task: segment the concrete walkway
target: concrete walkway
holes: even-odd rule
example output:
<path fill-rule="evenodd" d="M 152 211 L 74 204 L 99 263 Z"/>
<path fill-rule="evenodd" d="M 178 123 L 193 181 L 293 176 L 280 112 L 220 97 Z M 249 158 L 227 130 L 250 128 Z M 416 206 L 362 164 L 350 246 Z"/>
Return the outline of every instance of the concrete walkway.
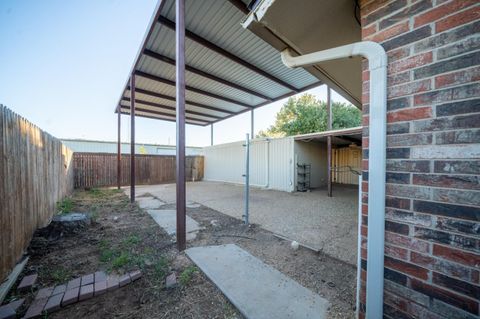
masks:
<path fill-rule="evenodd" d="M 354 188 L 334 187 L 333 198 L 327 197 L 326 190 L 317 190 L 307 193 L 292 193 L 252 188 L 250 199 L 250 221 L 259 225 L 268 230 L 320 250 L 334 257 L 351 264 L 356 264 L 357 240 L 357 214 L 358 190 Z M 189 182 L 187 186 L 187 199 L 201 204 L 241 220 L 244 208 L 243 193 L 243 186 L 216 182 Z M 137 186 L 137 195 L 149 193 L 168 203 L 175 203 L 175 184 L 165 184 L 163 185 Z"/>
<path fill-rule="evenodd" d="M 229 245 L 197 247 L 187 249 L 186 253 L 192 260 L 206 275 L 213 282 L 247 319 L 268 319 L 272 318 L 281 319 L 319 319 L 326 318 L 329 302 L 278 271 L 262 262 L 236 245 L 228 244 Z"/>
<path fill-rule="evenodd" d="M 176 210 L 147 210 L 148 214 L 154 219 L 157 224 L 165 230 L 168 234 L 172 236 L 176 235 Z M 197 222 L 193 219 L 186 215 L 186 237 L 187 241 L 195 239 L 198 232 L 201 228 Z"/>

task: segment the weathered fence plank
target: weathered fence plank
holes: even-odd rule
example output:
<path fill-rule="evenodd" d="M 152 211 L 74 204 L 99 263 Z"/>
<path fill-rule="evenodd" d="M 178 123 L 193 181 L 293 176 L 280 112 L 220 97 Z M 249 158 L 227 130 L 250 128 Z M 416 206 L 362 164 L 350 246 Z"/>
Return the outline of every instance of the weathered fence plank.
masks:
<path fill-rule="evenodd" d="M 117 186 L 117 158 L 116 154 L 106 153 L 74 153 L 74 182 L 75 188 L 83 188 Z M 165 155 L 142 155 L 136 154 L 135 159 L 136 184 L 141 185 L 148 185 L 175 182 L 175 156 Z M 189 181 L 197 181 L 203 179 L 203 173 L 204 161 L 203 156 L 186 156 L 186 179 Z M 130 156 L 127 154 L 122 154 L 121 163 L 122 174 L 121 175 L 121 185 L 130 185 Z"/>
<path fill-rule="evenodd" d="M 57 139 L 37 127 L 4 106 L 0 104 L 0 248 L 0 281 L 3 280 L 19 259 L 27 247 L 35 230 L 40 227 L 47 225 L 55 212 L 56 203 L 73 190 L 73 170 L 72 161 L 73 153 Z"/>

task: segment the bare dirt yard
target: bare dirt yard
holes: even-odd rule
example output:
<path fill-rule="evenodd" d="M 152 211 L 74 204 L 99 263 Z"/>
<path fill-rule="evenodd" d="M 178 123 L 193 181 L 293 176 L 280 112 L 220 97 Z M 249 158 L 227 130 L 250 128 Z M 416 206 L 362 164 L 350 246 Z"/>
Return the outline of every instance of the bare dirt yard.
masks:
<path fill-rule="evenodd" d="M 21 276 L 36 272 L 39 276 L 37 288 L 59 285 L 80 276 L 100 270 L 120 274 L 137 269 L 142 270 L 143 276 L 133 283 L 106 294 L 73 304 L 45 316 L 49 318 L 237 318 L 244 318 L 222 294 L 195 266 L 184 254 L 178 252 L 172 238 L 163 231 L 148 214 L 135 204 L 131 204 L 123 192 L 109 189 L 94 189 L 87 191 L 76 191 L 71 198 L 61 203 L 70 211 L 91 213 L 93 223 L 88 228 L 62 234 L 60 238 L 49 239 L 45 232 L 38 231 L 29 248 L 30 259 Z M 304 248 L 295 251 L 290 248 L 290 243 L 255 225 L 248 227 L 237 219 L 200 205 L 196 208 L 189 208 L 187 214 L 203 227 L 194 241 L 188 241 L 188 247 L 234 243 L 328 300 L 332 304 L 329 313 L 331 318 L 353 318 L 355 311 L 355 267 L 321 253 L 316 253 Z M 173 272 L 177 273 L 178 283 L 174 288 L 166 289 L 164 277 Z M 13 288 L 8 300 L 23 297 L 27 298 L 27 305 L 34 297 L 37 289 L 30 292 L 16 295 Z M 161 209 L 175 208 L 170 204 Z"/>

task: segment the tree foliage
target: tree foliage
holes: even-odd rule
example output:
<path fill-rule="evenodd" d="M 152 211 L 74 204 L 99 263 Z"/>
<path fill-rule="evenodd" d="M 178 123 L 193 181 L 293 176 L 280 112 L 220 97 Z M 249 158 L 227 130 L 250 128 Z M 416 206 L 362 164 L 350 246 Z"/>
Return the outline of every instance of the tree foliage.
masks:
<path fill-rule="evenodd" d="M 318 132 L 327 131 L 327 107 L 326 102 L 317 100 L 314 95 L 309 94 L 305 94 L 299 97 L 293 97 L 288 99 L 276 116 L 275 124 L 271 126 L 266 130 L 258 132 L 257 137 L 279 137 Z M 359 109 L 350 104 L 335 102 L 332 103 L 332 128 L 337 129 L 353 127 L 361 125 L 361 113 Z"/>

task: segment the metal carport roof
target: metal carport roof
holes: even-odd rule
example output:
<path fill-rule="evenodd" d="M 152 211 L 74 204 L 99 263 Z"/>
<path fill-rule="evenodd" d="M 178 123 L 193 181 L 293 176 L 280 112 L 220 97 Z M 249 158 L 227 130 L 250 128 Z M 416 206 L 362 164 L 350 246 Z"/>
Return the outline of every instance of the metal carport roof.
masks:
<path fill-rule="evenodd" d="M 186 0 L 185 15 L 186 102 L 186 123 L 205 126 L 301 92 L 322 84 L 317 78 L 303 69 L 290 69 L 283 65 L 279 52 L 274 48 L 248 30 L 242 27 L 241 22 L 245 17 L 248 0 Z M 175 0 L 160 0 L 136 58 L 130 74 L 135 74 L 135 116 L 170 121 L 175 121 L 176 112 L 175 107 Z M 127 81 L 116 108 L 120 107 L 122 114 L 130 114 L 130 87 Z"/>

